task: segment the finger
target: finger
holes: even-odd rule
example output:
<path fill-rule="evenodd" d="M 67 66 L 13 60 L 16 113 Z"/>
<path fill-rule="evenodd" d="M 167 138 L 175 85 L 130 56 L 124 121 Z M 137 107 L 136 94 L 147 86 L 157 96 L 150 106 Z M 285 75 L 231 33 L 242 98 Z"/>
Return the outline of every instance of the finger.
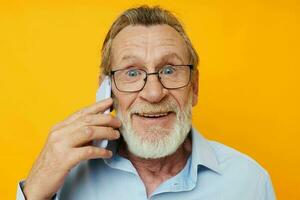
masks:
<path fill-rule="evenodd" d="M 85 147 L 75 148 L 74 148 L 71 154 L 72 155 L 68 157 L 71 167 L 73 167 L 79 163 L 80 161 L 92 159 L 101 158 L 110 158 L 112 155 L 112 151 L 105 149 L 92 146 L 83 146 Z"/>
<path fill-rule="evenodd" d="M 108 98 L 106 99 L 105 99 L 101 101 L 99 101 L 85 108 L 86 115 L 87 114 L 93 114 L 102 113 L 108 109 L 112 106 L 113 102 L 112 98 Z"/>
<path fill-rule="evenodd" d="M 58 130 L 59 129 L 63 127 L 84 116 L 90 114 L 96 114 L 100 112 L 102 113 L 103 112 L 111 107 L 113 102 L 112 98 L 109 98 L 102 101 L 100 101 L 78 111 L 71 115 L 63 121 L 55 125 L 51 130 L 52 131 Z"/>
<path fill-rule="evenodd" d="M 121 123 L 120 119 L 119 119 L 115 117 L 110 114 L 96 114 L 92 115 L 87 115 L 77 120 L 74 124 L 77 123 L 82 125 L 95 126 L 104 126 L 116 128 L 120 128 L 121 127 Z"/>
<path fill-rule="evenodd" d="M 112 129 L 114 128 L 109 127 L 89 126 L 85 126 L 80 128 L 73 134 L 68 135 L 68 145 L 75 147 L 81 146 L 93 140 L 104 140 L 102 139 L 113 140 L 117 139 L 121 136 L 120 135 L 119 131 Z"/>
<path fill-rule="evenodd" d="M 109 114 L 99 114 L 95 115 L 88 115 L 83 117 L 72 123 L 67 125 L 56 131 L 56 135 L 60 138 L 62 138 L 66 137 L 71 138 L 75 132 L 77 132 L 84 127 L 89 126 L 108 127 L 114 128 L 117 129 L 121 127 L 121 121 L 117 118 Z M 65 143 L 69 144 L 68 142 Z"/>

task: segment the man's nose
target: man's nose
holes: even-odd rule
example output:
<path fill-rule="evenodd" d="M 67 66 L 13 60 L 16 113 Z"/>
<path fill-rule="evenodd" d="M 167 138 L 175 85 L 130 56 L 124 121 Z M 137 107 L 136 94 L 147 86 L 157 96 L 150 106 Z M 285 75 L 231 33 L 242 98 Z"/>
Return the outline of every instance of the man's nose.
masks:
<path fill-rule="evenodd" d="M 147 77 L 146 83 L 143 89 L 143 90 L 140 91 L 139 96 L 146 101 L 150 102 L 151 103 L 157 103 L 161 101 L 166 95 L 167 91 L 162 85 L 157 75 L 156 74 L 152 74 Z"/>

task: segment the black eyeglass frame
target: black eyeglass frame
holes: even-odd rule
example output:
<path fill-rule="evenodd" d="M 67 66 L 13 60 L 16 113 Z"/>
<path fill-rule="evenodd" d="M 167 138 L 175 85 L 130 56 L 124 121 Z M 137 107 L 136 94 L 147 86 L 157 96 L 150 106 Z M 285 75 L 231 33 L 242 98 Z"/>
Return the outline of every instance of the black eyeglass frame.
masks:
<path fill-rule="evenodd" d="M 142 88 L 138 90 L 132 91 L 128 91 L 120 90 L 117 85 L 116 82 L 114 74 L 118 71 L 124 70 L 125 69 L 120 69 L 112 71 L 110 71 L 110 75 L 111 75 L 115 85 L 118 91 L 119 90 L 121 92 L 133 93 L 142 91 L 144 88 L 146 84 L 148 76 L 153 75 L 157 75 L 159 81 L 164 88 L 170 90 L 179 89 L 185 87 L 190 83 L 192 71 L 194 66 L 191 64 L 189 64 L 185 65 L 170 65 L 173 66 L 188 66 L 190 69 L 189 74 L 189 78 L 188 83 L 183 86 L 174 88 L 164 87 L 166 86 L 162 83 L 161 78 L 159 75 L 159 70 L 156 72 L 150 73 L 146 73 L 148 72 L 142 69 L 138 69 L 145 72 L 146 76 L 144 79 L 144 84 Z"/>

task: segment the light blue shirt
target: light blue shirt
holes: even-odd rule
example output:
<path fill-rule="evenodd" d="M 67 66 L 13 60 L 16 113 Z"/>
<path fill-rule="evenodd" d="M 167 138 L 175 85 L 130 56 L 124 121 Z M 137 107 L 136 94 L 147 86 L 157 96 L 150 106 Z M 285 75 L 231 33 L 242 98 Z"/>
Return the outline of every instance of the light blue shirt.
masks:
<path fill-rule="evenodd" d="M 118 200 L 122 199 L 135 200 L 145 200 L 149 199 L 154 200 L 275 200 L 275 196 L 270 178 L 267 172 L 259 164 L 249 157 L 231 148 L 219 143 L 207 140 L 193 128 L 190 133 L 192 138 L 192 153 L 183 169 L 175 176 L 159 185 L 153 193 L 147 198 L 146 190 L 144 185 L 136 170 L 130 161 L 115 153 L 111 159 L 100 159 L 83 162 L 71 170 L 63 186 L 58 192 L 55 198 L 57 200 Z M 21 182 L 18 187 L 17 200 L 25 200 L 21 188 Z M 108 148 L 116 152 L 117 142 L 110 142 Z"/>

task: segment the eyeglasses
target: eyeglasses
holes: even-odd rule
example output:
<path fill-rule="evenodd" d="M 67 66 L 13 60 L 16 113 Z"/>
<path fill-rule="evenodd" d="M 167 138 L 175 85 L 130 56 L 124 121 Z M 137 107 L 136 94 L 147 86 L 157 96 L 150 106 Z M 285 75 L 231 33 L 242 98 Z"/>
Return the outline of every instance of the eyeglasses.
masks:
<path fill-rule="evenodd" d="M 191 70 L 193 69 L 193 65 L 167 65 L 162 67 L 159 71 L 151 73 L 147 73 L 145 70 L 136 68 L 118 69 L 120 70 L 111 71 L 111 74 L 116 87 L 119 91 L 124 92 L 137 92 L 143 90 L 144 87 L 147 81 L 148 76 L 153 75 L 157 75 L 158 79 L 164 88 L 169 89 L 178 89 L 186 86 L 189 84 L 191 76 Z"/>

